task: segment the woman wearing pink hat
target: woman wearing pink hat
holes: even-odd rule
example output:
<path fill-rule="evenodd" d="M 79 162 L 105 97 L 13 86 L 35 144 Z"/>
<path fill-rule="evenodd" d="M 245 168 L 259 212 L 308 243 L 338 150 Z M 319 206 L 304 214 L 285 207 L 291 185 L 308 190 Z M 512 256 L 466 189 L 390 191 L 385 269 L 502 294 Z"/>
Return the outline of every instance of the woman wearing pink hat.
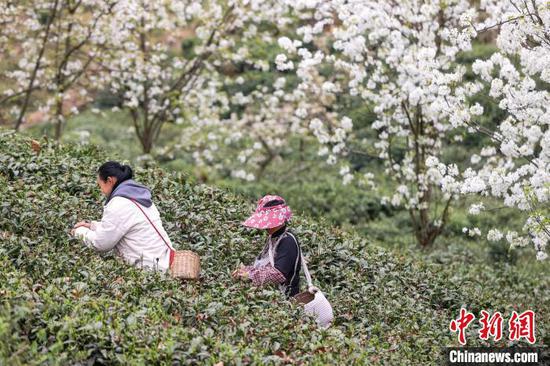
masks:
<path fill-rule="evenodd" d="M 269 233 L 263 250 L 256 259 L 253 265 L 241 267 L 233 272 L 233 278 L 249 279 L 256 285 L 262 286 L 268 284 L 278 284 L 287 296 L 295 296 L 299 291 L 299 275 L 301 264 L 299 243 L 293 234 L 288 231 L 287 223 L 292 216 L 292 212 L 282 197 L 273 195 L 267 195 L 260 199 L 255 212 L 242 224 L 248 227 L 265 230 Z"/>

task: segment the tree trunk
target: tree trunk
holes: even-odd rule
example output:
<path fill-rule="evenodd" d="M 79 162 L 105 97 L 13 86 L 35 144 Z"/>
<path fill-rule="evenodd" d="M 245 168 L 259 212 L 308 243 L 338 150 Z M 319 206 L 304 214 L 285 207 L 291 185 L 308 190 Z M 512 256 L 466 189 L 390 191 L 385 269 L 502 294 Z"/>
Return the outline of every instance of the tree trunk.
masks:
<path fill-rule="evenodd" d="M 145 128 L 141 134 L 138 134 L 142 147 L 142 150 L 144 154 L 150 154 L 153 148 L 154 144 L 154 135 L 152 131 L 148 128 Z"/>
<path fill-rule="evenodd" d="M 414 231 L 416 239 L 418 244 L 423 248 L 431 247 L 441 232 L 441 228 L 435 226 L 431 223 L 429 219 L 429 214 L 420 212 L 418 216 L 420 221 L 415 222 Z M 428 211 L 426 210 L 419 210 L 422 211 Z"/>
<path fill-rule="evenodd" d="M 55 139 L 58 143 L 61 139 L 61 137 L 63 129 L 63 97 L 58 97 L 56 102 L 55 121 Z"/>
<path fill-rule="evenodd" d="M 148 138 L 146 141 L 142 142 L 142 149 L 144 154 L 150 154 L 151 151 L 153 147 L 153 143 Z"/>
<path fill-rule="evenodd" d="M 32 93 L 34 89 L 34 84 L 36 80 L 38 71 L 39 71 L 50 33 L 51 26 L 56 17 L 58 4 L 58 0 L 56 0 L 54 4 L 51 12 L 49 15 L 47 25 L 43 35 L 41 47 L 37 56 L 34 67 L 32 71 L 27 89 L 25 93 L 25 98 L 14 127 L 15 131 L 18 131 L 20 127 L 24 120 L 25 115 L 30 102 L 30 98 Z"/>

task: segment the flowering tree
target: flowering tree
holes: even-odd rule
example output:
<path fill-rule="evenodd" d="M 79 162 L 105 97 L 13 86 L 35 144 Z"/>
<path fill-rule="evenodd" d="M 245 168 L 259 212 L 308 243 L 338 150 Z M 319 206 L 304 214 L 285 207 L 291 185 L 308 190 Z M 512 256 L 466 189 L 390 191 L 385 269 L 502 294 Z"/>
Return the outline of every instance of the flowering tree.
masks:
<path fill-rule="evenodd" d="M 123 107 L 130 111 L 135 128 L 145 153 L 149 153 L 165 122 L 186 123 L 189 127 L 201 130 L 218 119 L 217 114 L 227 110 L 228 99 L 221 90 L 226 64 L 232 60 L 242 59 L 245 50 L 236 46 L 248 38 L 256 36 L 257 25 L 269 16 L 274 17 L 279 8 L 275 2 L 244 1 L 238 0 L 224 1 L 214 0 L 210 1 L 154 2 L 134 0 L 119 3 L 114 20 L 115 27 L 112 36 L 115 40 L 116 55 L 108 67 L 110 71 L 107 77 L 111 89 L 123 96 Z M 191 45 L 182 52 L 180 46 L 184 41 Z M 265 11 L 268 5 L 272 6 L 271 13 Z M 184 135 L 191 133 L 187 130 Z"/>
<path fill-rule="evenodd" d="M 221 34 L 225 34 L 234 22 L 233 6 L 219 4 L 215 1 L 203 3 L 195 1 L 172 2 L 164 1 L 155 2 L 136 0 L 119 1 L 112 21 L 109 36 L 114 48 L 114 55 L 107 67 L 109 71 L 105 79 L 112 91 L 121 95 L 123 99 L 122 106 L 129 110 L 138 136 L 144 152 L 149 154 L 164 122 L 175 121 L 182 116 L 182 107 L 189 105 L 189 100 L 199 98 L 199 94 L 208 86 L 200 71 L 210 68 L 207 61 L 213 52 L 220 48 Z M 200 43 L 188 57 L 180 52 L 180 43 L 187 36 L 196 35 Z"/>
<path fill-rule="evenodd" d="M 319 138 L 326 138 L 328 142 L 340 143 L 351 128 L 351 122 L 344 123 L 347 129 L 341 129 L 338 114 L 326 107 L 335 103 L 335 96 L 320 89 L 297 89 L 297 77 L 290 67 L 292 62 L 275 56 L 286 47 L 298 47 L 302 44 L 285 37 L 282 45 L 278 38 L 282 35 L 293 35 L 298 21 L 289 11 L 289 7 L 278 1 L 263 1 L 253 4 L 253 16 L 244 17 L 243 31 L 223 60 L 214 61 L 220 71 L 217 82 L 221 87 L 217 94 L 216 108 L 210 109 L 206 115 L 202 111 L 193 118 L 194 122 L 185 132 L 177 148 L 191 151 L 198 166 L 214 169 L 232 177 L 249 181 L 261 178 L 267 167 L 273 162 L 282 159 L 296 149 L 303 151 L 311 134 L 303 118 L 308 114 L 324 120 L 326 125 L 337 130 L 333 135 L 330 131 L 319 131 Z M 328 149 L 321 149 L 319 155 L 329 155 Z M 328 158 L 334 163 L 336 159 L 332 156 Z M 304 163 L 300 169 L 307 169 Z M 285 64 L 278 70 L 280 63 Z"/>
<path fill-rule="evenodd" d="M 456 64 L 456 56 L 462 49 L 449 38 L 449 29 L 459 26 L 460 16 L 470 6 L 468 1 L 455 0 L 450 2 L 412 1 L 397 2 L 391 1 L 308 1 L 293 3 L 299 13 L 309 12 L 316 22 L 302 26 L 298 31 L 304 44 L 313 43 L 316 48 L 315 53 L 295 46 L 285 38 L 281 40 L 287 52 L 279 56 L 280 68 L 292 67 L 292 59 L 296 62 L 296 73 L 301 79 L 300 90 L 322 90 L 326 93 L 340 94 L 345 93 L 373 108 L 377 118 L 371 127 L 377 132 L 376 141 L 355 138 L 353 134 L 335 139 L 326 135 L 342 136 L 351 128 L 350 118 L 342 117 L 340 126 L 329 126 L 320 118 L 311 119 L 310 127 L 323 145 L 330 144 L 331 158 L 347 154 L 353 148 L 379 157 L 385 166 L 385 171 L 396 184 L 393 197 L 383 197 L 382 201 L 397 206 L 403 206 L 408 210 L 417 242 L 423 246 L 431 245 L 444 228 L 448 219 L 450 206 L 458 193 L 458 184 L 441 185 L 441 181 L 452 181 L 460 173 L 456 164 L 448 165 L 441 163 L 443 146 L 460 140 L 460 135 L 453 130 L 455 116 L 448 111 L 447 100 L 460 104 L 480 89 L 479 83 L 464 81 L 465 68 Z M 321 79 L 320 70 L 330 66 L 333 72 Z M 340 172 L 350 181 L 350 169 L 345 167 Z"/>
<path fill-rule="evenodd" d="M 479 9 L 472 9 L 463 16 L 464 27 L 451 35 L 458 42 L 465 42 L 480 36 L 486 31 L 498 28 L 499 32 L 496 41 L 499 50 L 487 60 L 477 60 L 473 66 L 473 72 L 488 85 L 485 90 L 505 113 L 505 117 L 496 127 L 486 126 L 479 122 L 475 114 L 466 114 L 458 118 L 473 131 L 489 136 L 492 143 L 483 150 L 480 169 L 468 169 L 460 183 L 462 192 L 469 194 L 474 193 L 501 199 L 505 206 L 519 209 L 528 213 L 523 235 L 512 230 L 505 234 L 506 240 L 512 245 L 525 246 L 530 240 L 534 243 L 539 260 L 547 257 L 545 249 L 550 237 L 550 211 L 548 207 L 550 196 L 550 11 L 547 1 L 512 1 L 504 3 L 499 1 L 483 1 Z M 489 240 L 498 241 L 505 236 L 497 229 L 491 229 L 487 236 Z M 470 211 L 477 213 L 484 207 L 481 202 L 474 205 Z M 457 107 L 451 103 L 451 108 Z"/>
<path fill-rule="evenodd" d="M 315 44 L 316 52 L 294 47 L 294 41 L 280 39 L 287 51 L 279 57 L 280 69 L 295 68 L 302 81 L 299 88 L 304 90 L 321 89 L 341 94 L 345 92 L 371 106 L 378 118 L 371 126 L 377 133 L 376 141 L 361 139 L 350 133 L 339 153 L 363 146 L 367 153 L 370 143 L 386 168 L 386 172 L 396 183 L 394 196 L 382 199 L 408 209 L 417 240 L 423 246 L 430 245 L 442 231 L 448 218 L 450 205 L 459 195 L 478 194 L 503 198 L 506 205 L 530 212 L 525 226 L 526 238 L 515 232 L 508 232 L 506 238 L 511 244 L 524 245 L 532 238 L 540 258 L 545 258 L 544 249 L 548 240 L 548 193 L 549 187 L 548 114 L 548 8 L 543 1 L 517 2 L 483 1 L 478 9 L 466 1 L 434 2 L 421 1 L 379 2 L 301 1 L 292 4 L 300 14 L 308 13 L 316 21 L 299 28 L 302 44 Z M 498 29 L 497 45 L 501 49 L 488 60 L 478 60 L 472 65 L 476 79 L 469 81 L 465 76 L 466 68 L 456 61 L 461 51 L 469 51 L 476 36 L 484 31 Z M 482 134 L 489 137 L 484 146 L 467 161 L 459 161 L 445 156 L 443 146 L 460 142 L 464 133 Z M 479 93 L 488 93 L 506 114 L 505 119 L 492 126 L 483 125 L 479 120 L 484 111 L 482 105 L 471 102 Z M 324 130 L 325 126 L 322 120 L 312 118 L 310 126 L 314 131 Z M 496 229 L 491 229 L 487 235 L 489 240 L 499 240 L 504 236 Z M 317 76 L 329 64 L 334 72 L 320 80 Z M 474 215 L 484 209 L 479 201 L 469 209 Z M 465 229 L 471 235 L 481 235 L 479 228 Z M 343 168 L 342 173 L 348 175 L 350 170 Z"/>
<path fill-rule="evenodd" d="M 159 149 L 159 153 L 169 155 L 174 152 L 185 151 L 192 154 L 197 165 L 227 172 L 236 178 L 252 180 L 262 175 L 267 166 L 289 150 L 288 137 L 294 135 L 302 135 L 307 131 L 300 116 L 306 109 L 325 112 L 319 105 L 327 100 L 322 98 L 309 98 L 317 102 L 311 103 L 302 97 L 303 91 L 293 89 L 292 75 L 277 71 L 275 67 L 275 55 L 264 50 L 277 49 L 277 35 L 292 32 L 295 22 L 289 16 L 288 7 L 277 1 L 252 1 L 248 2 L 231 2 L 229 8 L 222 7 L 219 11 L 218 22 L 206 13 L 211 7 L 197 7 L 194 18 L 180 21 L 192 36 L 197 34 L 198 39 L 191 55 L 180 55 L 172 53 L 169 57 L 158 57 L 166 64 L 159 73 L 150 64 L 152 57 L 144 57 L 149 62 L 144 73 L 139 71 L 141 66 L 124 61 L 124 67 L 113 67 L 124 71 L 123 75 L 115 74 L 110 84 L 125 95 L 125 107 L 129 108 L 139 133 L 153 142 L 164 122 L 174 121 L 182 126 L 182 139 L 176 146 Z M 171 84 L 178 75 L 185 78 L 182 84 L 170 91 L 171 98 L 162 98 L 163 88 Z M 148 105 L 142 102 L 145 91 L 151 96 L 152 85 L 159 85 L 153 97 L 148 97 Z M 165 16 L 175 21 L 183 14 L 169 10 Z M 126 50 L 117 60 L 142 60 L 135 55 L 125 58 Z M 168 53 L 169 48 L 154 48 L 160 55 Z M 159 117 L 148 112 L 146 108 L 160 111 Z M 136 77 L 142 79 L 142 84 L 131 81 Z M 182 68 L 172 67 L 184 64 L 190 67 Z M 329 119 L 337 115 L 323 113 Z M 211 42 L 207 48 L 202 45 L 206 41 Z M 145 123 L 144 116 L 148 116 L 150 122 Z M 143 124 L 150 126 L 151 134 Z M 189 78 L 189 71 L 195 74 Z M 163 12 L 156 11 L 157 16 Z"/>
<path fill-rule="evenodd" d="M 218 171 L 225 171 L 234 178 L 250 181 L 260 179 L 269 165 L 296 151 L 304 148 L 304 144 L 308 141 L 310 133 L 303 119 L 307 111 L 333 125 L 339 125 L 338 114 L 326 110 L 325 105 L 331 103 L 333 96 L 320 93 L 314 96 L 305 97 L 304 92 L 295 88 L 290 76 L 274 71 L 276 77 L 274 83 L 267 85 L 257 85 L 252 90 L 229 93 L 226 102 L 225 113 L 219 113 L 214 117 L 202 119 L 185 133 L 180 147 L 192 150 L 195 160 L 200 166 L 213 167 Z M 225 78 L 224 86 L 233 85 L 237 87 L 245 82 L 243 76 Z M 300 141 L 295 147 L 289 142 L 296 136 Z M 320 150 L 320 155 L 328 155 L 328 150 Z M 307 169 L 304 163 L 296 169 Z M 325 132 L 325 138 L 330 139 L 329 135 Z M 339 138 L 346 137 L 344 132 Z"/>
<path fill-rule="evenodd" d="M 245 94 L 241 91 L 227 96 L 225 109 L 227 118 L 206 118 L 199 121 L 186 131 L 179 148 L 192 149 L 195 161 L 201 166 L 208 167 L 212 166 L 218 170 L 226 170 L 235 178 L 251 181 L 260 177 L 269 164 L 280 156 L 292 131 L 300 135 L 300 120 L 293 115 L 294 111 L 291 106 L 292 95 L 286 95 L 286 101 L 282 98 L 286 81 L 285 77 L 279 77 L 272 87 L 260 86 Z M 229 80 L 225 85 L 233 84 L 238 86 L 244 82 L 244 78 L 240 76 L 233 80 Z"/>
<path fill-rule="evenodd" d="M 14 87 L 3 91 L 4 97 L 0 103 L 15 102 L 15 106 L 12 112 L 15 118 L 14 126 L 17 131 L 24 122 L 33 98 L 39 91 L 45 96 L 37 99 L 42 102 L 39 106 L 45 112 L 51 111 L 56 128 L 56 140 L 61 137 L 63 124 L 68 114 L 78 112 L 77 103 L 68 104 L 68 99 L 80 98 L 87 101 L 86 95 L 93 87 L 88 83 L 98 71 L 94 64 L 100 57 L 100 53 L 104 50 L 107 40 L 102 33 L 102 27 L 105 19 L 110 13 L 117 1 L 111 0 L 94 1 L 90 0 L 77 1 L 67 0 L 45 0 L 41 1 L 24 1 L 12 6 L 8 5 L 13 22 L 10 24 L 12 43 L 21 47 L 12 54 L 17 60 L 15 68 L 10 70 L 7 75 L 13 82 Z"/>

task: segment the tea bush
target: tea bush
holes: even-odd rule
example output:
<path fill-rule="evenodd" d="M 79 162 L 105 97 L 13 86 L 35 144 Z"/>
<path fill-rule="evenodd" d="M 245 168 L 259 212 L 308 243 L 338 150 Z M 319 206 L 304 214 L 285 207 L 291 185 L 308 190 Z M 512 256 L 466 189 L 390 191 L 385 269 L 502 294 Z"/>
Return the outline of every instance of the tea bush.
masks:
<path fill-rule="evenodd" d="M 253 208 L 252 203 L 216 188 L 190 183 L 184 175 L 167 173 L 157 168 L 137 169 L 137 180 L 151 187 L 168 232 L 178 248 L 195 250 L 202 258 L 202 279 L 196 282 L 181 283 L 166 276 L 127 266 L 110 254 L 99 255 L 68 235 L 71 226 L 80 219 L 99 218 L 103 201 L 95 184 L 95 171 L 101 162 L 115 158 L 92 146 L 53 146 L 43 141 L 40 154 L 32 150 L 28 139 L 6 132 L 0 134 L 0 364 L 215 364 L 221 361 L 227 364 L 440 364 L 442 346 L 457 345 L 456 336 L 449 334 L 448 325 L 464 304 L 477 315 L 481 309 L 502 311 L 506 316 L 513 309 L 537 311 L 537 342 L 548 343 L 550 284 L 546 273 L 530 278 L 511 267 L 467 266 L 452 258 L 442 259 L 440 264 L 425 264 L 380 248 L 366 239 L 332 228 L 324 222 L 297 217 L 292 224 L 310 261 L 313 278 L 327 294 L 335 309 L 335 324 L 327 330 L 318 329 L 312 320 L 304 318 L 301 309 L 287 301 L 273 288 L 256 289 L 246 284 L 232 281 L 230 273 L 240 263 L 250 262 L 262 246 L 262 234 L 241 227 L 240 223 Z M 481 344 L 471 326 L 469 344 Z"/>

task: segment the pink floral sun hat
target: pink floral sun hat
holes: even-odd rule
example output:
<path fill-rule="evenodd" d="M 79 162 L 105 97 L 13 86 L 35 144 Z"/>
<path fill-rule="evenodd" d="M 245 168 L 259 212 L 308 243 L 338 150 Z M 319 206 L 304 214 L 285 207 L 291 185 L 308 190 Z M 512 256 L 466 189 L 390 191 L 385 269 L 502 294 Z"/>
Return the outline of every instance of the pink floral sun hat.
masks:
<path fill-rule="evenodd" d="M 280 226 L 287 222 L 292 216 L 291 209 L 287 206 L 285 201 L 282 197 L 274 195 L 266 195 L 259 200 L 255 212 L 242 224 L 245 226 L 260 229 L 268 229 Z"/>

